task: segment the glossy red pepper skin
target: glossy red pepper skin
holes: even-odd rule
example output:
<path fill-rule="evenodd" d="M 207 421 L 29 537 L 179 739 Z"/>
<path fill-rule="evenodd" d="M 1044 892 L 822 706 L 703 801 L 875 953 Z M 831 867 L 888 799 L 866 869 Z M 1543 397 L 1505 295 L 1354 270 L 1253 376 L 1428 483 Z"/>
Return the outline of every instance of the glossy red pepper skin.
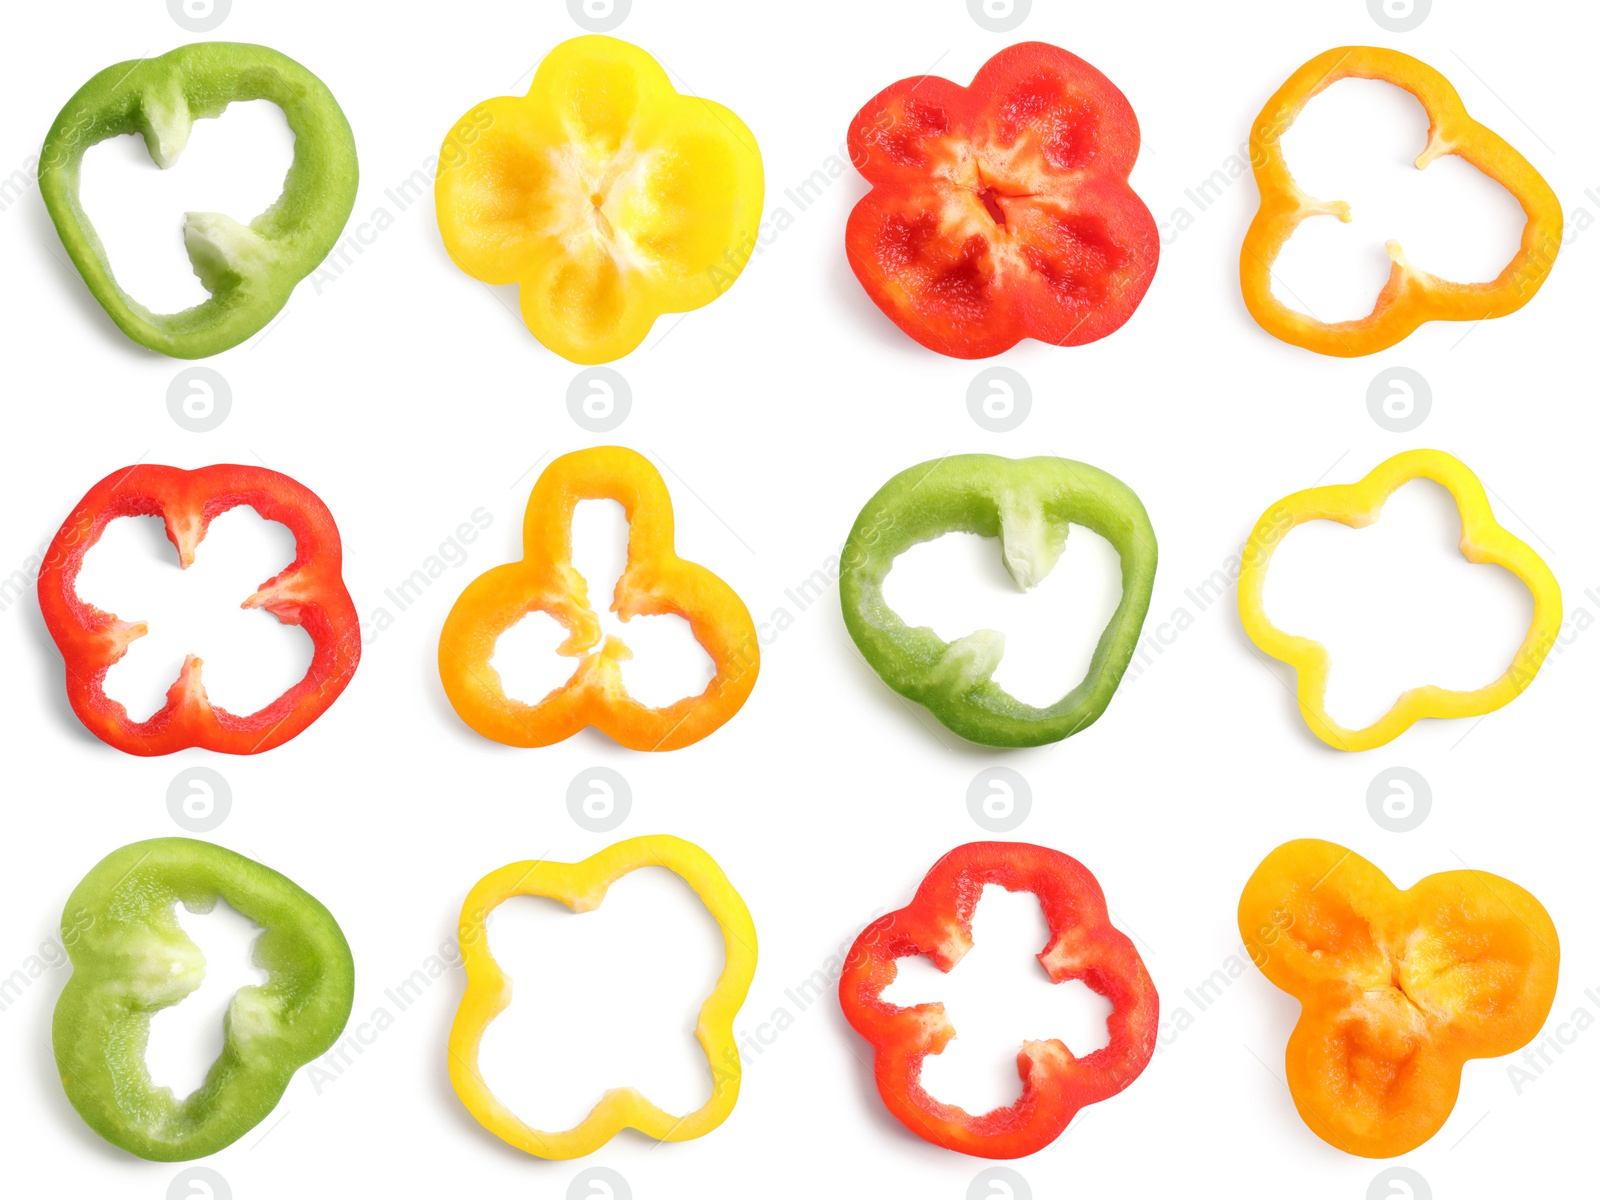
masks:
<path fill-rule="evenodd" d="M 75 714 L 95 736 L 126 753 L 153 757 L 193 747 L 234 754 L 252 754 L 271 749 L 298 735 L 329 707 L 350 681 L 360 658 L 359 618 L 341 576 L 342 547 L 331 513 L 315 494 L 288 476 L 260 467 L 220 465 L 189 471 L 158 465 L 137 465 L 110 474 L 87 493 L 52 541 L 37 581 L 43 618 L 65 662 L 67 693 Z M 268 610 L 284 624 L 303 626 L 313 641 L 313 658 L 304 678 L 259 712 L 241 717 L 210 705 L 201 682 L 201 660 L 189 655 L 161 710 L 139 723 L 102 690 L 106 672 L 147 629 L 100 610 L 78 598 L 75 583 L 84 558 L 112 519 L 131 516 L 160 516 L 183 568 L 190 565 L 212 519 L 242 504 L 252 507 L 262 518 L 286 525 L 295 536 L 296 559 L 240 605 Z"/>
<path fill-rule="evenodd" d="M 873 1046 L 875 1080 L 884 1103 L 908 1129 L 936 1145 L 979 1157 L 1009 1159 L 1035 1153 L 1056 1140 L 1081 1108 L 1119 1093 L 1142 1072 L 1155 1051 L 1160 1000 L 1133 942 L 1111 925 L 1099 883 L 1081 863 L 1058 851 L 1025 843 L 983 842 L 960 846 L 939 860 L 921 883 L 911 904 L 876 920 L 864 930 L 850 951 L 839 985 L 840 1003 L 850 1024 Z M 972 946 L 971 917 L 985 884 L 1036 894 L 1050 931 L 1050 942 L 1037 957 L 1053 983 L 1077 978 L 1112 1002 L 1108 1045 L 1079 1059 L 1058 1039 L 1024 1042 L 1016 1060 L 1023 1094 L 1012 1106 L 977 1115 L 933 1099 L 919 1083 L 923 1058 L 940 1052 L 956 1033 L 938 1002 L 905 1008 L 886 1003 L 880 994 L 897 976 L 897 958 L 922 954 L 947 973 Z"/>
<path fill-rule="evenodd" d="M 1056 46 L 1035 42 L 1010 46 L 987 61 L 967 88 L 933 75 L 893 83 L 862 108 L 850 125 L 848 143 L 852 161 L 873 189 L 854 207 L 846 228 L 849 264 L 871 298 L 907 335 L 932 350 L 964 360 L 994 356 L 1026 337 L 1057 345 L 1078 345 L 1102 338 L 1126 323 L 1148 290 L 1160 255 L 1157 223 L 1127 182 L 1141 143 L 1138 122 L 1126 97 L 1092 65 Z"/>

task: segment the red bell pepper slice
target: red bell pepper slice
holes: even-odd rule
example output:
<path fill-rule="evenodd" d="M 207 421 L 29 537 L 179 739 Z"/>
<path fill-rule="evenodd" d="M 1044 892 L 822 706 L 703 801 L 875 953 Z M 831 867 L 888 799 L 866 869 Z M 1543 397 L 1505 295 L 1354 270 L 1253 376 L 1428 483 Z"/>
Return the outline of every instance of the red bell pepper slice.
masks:
<path fill-rule="evenodd" d="M 1081 1108 L 1119 1093 L 1141 1073 L 1155 1052 L 1160 1004 L 1155 988 L 1132 941 L 1110 924 L 1101 887 L 1085 866 L 1058 851 L 1025 843 L 982 842 L 957 847 L 933 865 L 910 905 L 879 918 L 864 930 L 851 950 L 840 980 L 840 1002 L 847 1020 L 874 1048 L 874 1073 L 882 1101 L 909 1130 L 942 1147 L 985 1158 L 1016 1158 L 1042 1150 L 1059 1136 Z M 922 1059 L 941 1052 L 955 1033 L 938 1002 L 906 1008 L 884 1002 L 880 993 L 897 977 L 897 958 L 923 954 L 946 973 L 972 948 L 971 916 L 987 883 L 1036 894 L 1046 919 L 1051 939 L 1038 958 L 1053 983 L 1077 978 L 1112 1002 L 1107 1046 L 1079 1058 L 1058 1039 L 1024 1042 L 1016 1059 L 1023 1095 L 1011 1106 L 976 1115 L 932 1098 L 920 1085 Z"/>
<path fill-rule="evenodd" d="M 37 581 L 44 620 L 65 662 L 67 695 L 78 718 L 98 738 L 127 753 L 153 757 L 193 747 L 234 754 L 252 754 L 271 749 L 299 734 L 333 703 L 352 677 L 360 657 L 359 619 L 341 576 L 342 547 L 331 513 L 315 494 L 290 477 L 261 467 L 218 465 L 190 471 L 160 465 L 136 465 L 109 475 L 89 491 L 52 541 Z M 241 608 L 263 608 L 285 624 L 303 626 L 313 641 L 313 659 L 305 676 L 275 701 L 253 714 L 241 717 L 210 705 L 201 681 L 201 659 L 189 655 L 162 708 L 143 723 L 131 720 L 124 706 L 104 694 L 105 673 L 148 628 L 143 624 L 126 622 L 79 599 L 75 583 L 84 558 L 113 518 L 160 515 L 183 568 L 189 567 L 212 519 L 240 505 L 250 505 L 262 518 L 283 523 L 295 534 L 295 561 L 244 601 Z"/>
<path fill-rule="evenodd" d="M 933 75 L 893 83 L 861 109 L 849 128 L 851 160 L 873 188 L 853 209 L 846 230 L 847 258 L 868 295 L 904 332 L 927 348 L 958 358 L 981 358 L 1001 354 L 1026 336 L 1057 345 L 1081 345 L 1112 333 L 1130 318 L 1149 286 L 1160 255 L 1156 221 L 1127 182 L 1141 143 L 1137 119 L 1125 96 L 1093 66 L 1055 46 L 1034 42 L 1007 47 L 984 64 L 968 89 Z"/>

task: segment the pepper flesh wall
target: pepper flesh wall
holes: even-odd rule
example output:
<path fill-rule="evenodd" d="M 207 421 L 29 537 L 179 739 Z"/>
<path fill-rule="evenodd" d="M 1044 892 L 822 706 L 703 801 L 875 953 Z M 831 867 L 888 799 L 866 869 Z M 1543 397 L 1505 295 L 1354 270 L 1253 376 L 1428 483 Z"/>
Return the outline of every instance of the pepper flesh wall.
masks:
<path fill-rule="evenodd" d="M 73 891 L 62 918 L 62 939 L 74 967 L 53 1012 L 52 1041 L 62 1085 L 75 1110 L 104 1139 L 139 1157 L 155 1161 L 186 1161 L 218 1152 L 247 1133 L 273 1111 L 295 1071 L 333 1046 L 348 1020 L 354 995 L 354 964 L 348 944 L 332 915 L 313 897 L 276 871 L 224 848 L 192 838 L 162 838 L 126 845 L 98 863 Z M 236 991 L 224 1022 L 224 1045 L 201 1087 L 183 1100 L 152 1083 L 145 1060 L 151 1016 L 192 994 L 205 977 L 205 956 L 179 925 L 174 908 L 181 902 L 190 912 L 209 912 L 219 899 L 260 927 L 251 958 L 268 980 Z"/>
<path fill-rule="evenodd" d="M 1343 47 L 1321 54 L 1297 70 L 1265 105 L 1250 133 L 1250 155 L 1261 200 L 1239 255 L 1244 303 L 1260 326 L 1282 341 L 1328 356 L 1361 357 L 1392 347 L 1429 320 L 1478 321 L 1513 313 L 1532 299 L 1548 276 L 1561 245 L 1564 220 L 1556 194 L 1527 160 L 1490 129 L 1471 119 L 1450 81 L 1425 63 L 1398 51 L 1371 47 Z M 1284 305 L 1272 292 L 1272 265 L 1302 221 L 1326 214 L 1348 223 L 1352 218 L 1348 202 L 1316 200 L 1300 190 L 1287 167 L 1280 139 L 1312 97 L 1344 78 L 1381 80 L 1408 91 L 1422 104 L 1430 119 L 1427 145 L 1414 163 L 1420 171 L 1444 155 L 1457 155 L 1506 188 L 1518 201 L 1527 217 L 1519 250 L 1494 281 L 1460 285 L 1412 267 L 1396 241 L 1387 242 L 1392 271 L 1370 315 L 1354 321 L 1324 323 Z"/>
<path fill-rule="evenodd" d="M 906 335 L 935 352 L 963 359 L 991 357 L 1030 337 L 1051 345 L 1080 345 L 1105 337 L 1128 321 L 1151 285 L 1161 249 L 1156 222 L 1128 182 L 1141 142 L 1133 107 L 1111 81 L 1087 62 L 1058 47 L 1033 41 L 1008 47 L 989 59 L 966 88 L 934 75 L 905 79 L 883 90 L 860 110 L 849 127 L 849 158 L 872 188 L 851 211 L 844 238 L 850 266 L 869 297 Z"/>
<path fill-rule="evenodd" d="M 1047 456 L 1015 460 L 992 455 L 954 455 L 906 469 L 887 482 L 861 510 L 841 556 L 840 593 L 844 622 L 863 657 L 890 688 L 925 707 L 949 729 L 972 742 L 997 747 L 1035 746 L 1063 740 L 1091 725 L 1107 709 L 1135 650 L 1152 595 L 1157 559 L 1155 535 L 1143 505 L 1133 491 L 1111 475 L 1087 464 Z M 882 588 L 896 557 L 913 545 L 956 531 L 999 539 L 1005 567 L 1019 587 L 1029 590 L 1054 567 L 1074 522 L 1104 537 L 1120 555 L 1123 598 L 1097 643 L 1086 677 L 1053 705 L 1037 707 L 1015 699 L 991 678 L 1006 648 L 1003 634 L 983 629 L 946 644 L 930 627 L 909 627 L 886 601 Z"/>
<path fill-rule="evenodd" d="M 458 121 L 442 146 L 435 188 L 437 219 L 446 250 L 461 271 L 488 284 L 519 284 L 521 312 L 529 331 L 547 348 L 577 364 L 600 364 L 625 356 L 644 340 L 658 316 L 701 308 L 726 292 L 754 252 L 764 197 L 763 163 L 754 136 L 736 114 L 718 103 L 676 92 L 663 68 L 640 47 L 593 34 L 561 43 L 540 63 L 526 96 L 487 99 Z"/>
<path fill-rule="evenodd" d="M 1540 901 L 1514 883 L 1483 871 L 1457 870 L 1430 875 L 1402 892 L 1372 864 L 1343 846 L 1305 838 L 1278 847 L 1263 860 L 1244 887 L 1238 910 L 1238 925 L 1258 967 L 1274 985 L 1298 999 L 1302 1009 L 1286 1049 L 1287 1083 L 1296 1108 L 1309 1128 L 1326 1142 L 1350 1154 L 1383 1159 L 1410 1152 L 1436 1134 L 1453 1111 L 1466 1060 L 1508 1055 L 1536 1038 L 1553 1004 L 1561 955 L 1555 927 Z M 1262 930 L 1277 930 L 1269 949 L 1256 943 Z"/>
<path fill-rule="evenodd" d="M 741 1066 L 732 1021 L 744 1002 L 756 968 L 758 952 L 756 930 L 746 905 L 717 863 L 700 846 L 669 835 L 651 835 L 618 842 L 577 864 L 539 860 L 509 864 L 478 881 L 464 902 L 459 923 L 459 939 L 467 985 L 450 1032 L 447 1060 L 451 1082 L 466 1109 L 488 1130 L 515 1148 L 545 1159 L 567 1160 L 592 1153 L 628 1127 L 659 1141 L 682 1141 L 700 1137 L 720 1126 L 732 1112 L 740 1091 Z M 682 1117 L 665 1112 L 633 1087 L 611 1087 L 578 1126 L 559 1132 L 538 1131 L 520 1120 L 490 1092 L 477 1063 L 486 1027 L 512 1002 L 512 982 L 499 967 L 488 947 L 487 924 L 494 909 L 518 894 L 551 898 L 579 914 L 599 908 L 612 882 L 647 865 L 669 869 L 693 888 L 723 934 L 724 966 L 715 987 L 700 1009 L 694 1033 L 712 1071 L 712 1095 L 701 1108 Z"/>
<path fill-rule="evenodd" d="M 1081 863 L 1053 849 L 1023 843 L 983 842 L 957 847 L 934 864 L 909 905 L 869 924 L 853 945 L 839 983 L 840 1004 L 849 1023 L 874 1049 L 874 1078 L 885 1105 L 912 1133 L 949 1150 L 992 1159 L 1009 1159 L 1036 1153 L 1056 1140 L 1082 1108 L 1117 1095 L 1138 1077 L 1155 1053 L 1159 1026 L 1159 997 L 1134 944 L 1111 924 L 1099 881 Z M 978 1115 L 936 1100 L 921 1086 L 921 1071 L 926 1055 L 940 1053 L 957 1033 L 938 1002 L 907 1008 L 885 1002 L 881 993 L 896 979 L 898 958 L 921 955 L 948 973 L 972 946 L 972 915 L 985 885 L 1032 893 L 1038 898 L 1051 938 L 1037 958 L 1053 984 L 1076 979 L 1111 1001 L 1107 1045 L 1079 1058 L 1059 1039 L 1024 1041 L 1016 1060 L 1023 1093 L 1013 1105 Z"/>
<path fill-rule="evenodd" d="M 491 569 L 467 586 L 448 614 L 439 640 L 438 665 L 446 695 L 460 718 L 483 736 L 513 747 L 549 746 L 591 726 L 632 750 L 674 751 L 708 736 L 738 712 L 753 690 L 761 663 L 754 622 L 740 597 L 714 573 L 675 554 L 673 504 L 661 475 L 645 457 L 624 447 L 604 446 L 564 454 L 544 470 L 532 489 L 524 518 L 523 559 Z M 572 566 L 571 517 L 578 502 L 607 498 L 622 504 L 629 526 L 627 561 L 609 607 L 622 618 L 669 613 L 683 617 L 717 671 L 702 693 L 656 709 L 629 696 L 619 667 L 632 653 L 618 637 L 604 636 L 584 579 Z M 569 632 L 558 653 L 580 659 L 569 680 L 532 705 L 510 697 L 492 661 L 499 638 L 531 612 L 547 612 Z"/>
<path fill-rule="evenodd" d="M 190 471 L 141 463 L 110 474 L 87 493 L 53 539 L 36 582 L 41 612 L 64 662 L 67 694 L 75 714 L 98 738 L 129 754 L 154 757 L 194 747 L 243 756 L 271 750 L 301 733 L 335 702 L 353 677 L 361 652 L 359 621 L 342 577 L 342 545 L 331 512 L 313 492 L 288 476 L 257 466 L 217 465 Z M 314 654 L 304 677 L 270 704 L 250 715 L 236 715 L 211 705 L 201 680 L 202 659 L 189 654 L 161 709 L 144 721 L 136 721 L 103 691 L 106 674 L 148 628 L 102 611 L 78 597 L 76 582 L 85 557 L 114 518 L 158 515 L 184 569 L 190 566 L 212 520 L 239 505 L 252 507 L 264 520 L 280 522 L 295 535 L 295 560 L 241 603 L 242 609 L 264 609 L 283 623 L 302 627 L 311 639 Z"/>
<path fill-rule="evenodd" d="M 116 64 L 93 77 L 66 103 L 47 136 L 40 157 L 39 188 L 63 244 L 93 295 L 123 332 L 136 343 L 171 357 L 193 359 L 214 355 L 241 343 L 267 326 L 287 302 L 295 286 L 321 262 L 337 242 L 353 208 L 358 180 L 356 148 L 348 122 L 328 88 L 301 64 L 265 46 L 207 41 L 186 45 L 159 56 Z M 196 275 L 211 295 L 205 302 L 175 314 L 155 314 L 120 287 L 79 195 L 80 169 L 86 150 L 109 137 L 139 133 L 158 168 L 170 168 L 186 145 L 194 119 L 219 117 L 231 102 L 267 99 L 281 108 L 294 137 L 294 156 L 279 199 L 246 225 L 219 213 L 186 213 L 183 240 Z"/>

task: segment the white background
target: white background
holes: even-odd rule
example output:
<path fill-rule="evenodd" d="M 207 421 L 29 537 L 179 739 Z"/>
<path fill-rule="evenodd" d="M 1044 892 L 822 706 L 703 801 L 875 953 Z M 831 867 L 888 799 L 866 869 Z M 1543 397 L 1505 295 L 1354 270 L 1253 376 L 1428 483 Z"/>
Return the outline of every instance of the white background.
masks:
<path fill-rule="evenodd" d="M 1382 1166 L 1330 1149 L 1299 1122 L 1281 1078 L 1296 1003 L 1249 970 L 1203 1011 L 1188 994 L 1237 952 L 1237 894 L 1259 859 L 1290 837 L 1328 837 L 1367 855 L 1400 884 L 1467 864 L 1529 887 L 1553 913 L 1565 953 L 1551 1025 L 1572 1043 L 1518 1085 L 1504 1061 L 1469 1064 L 1451 1121 L 1407 1160 L 1439 1197 L 1566 1189 L 1591 1176 L 1600 1036 L 1561 1023 L 1600 1017 L 1593 874 L 1596 560 L 1592 330 L 1600 248 L 1593 111 L 1593 5 L 1440 1 L 1415 33 L 1386 33 L 1358 0 L 1289 4 L 1040 4 L 1015 34 L 985 32 L 957 0 L 767 6 L 639 0 L 618 33 L 658 55 L 679 84 L 732 106 L 761 141 L 770 221 L 761 251 L 727 297 L 655 332 L 623 362 L 634 409 L 612 435 L 584 432 L 564 404 L 575 369 L 530 339 L 513 300 L 460 274 L 443 253 L 429 199 L 402 209 L 389 194 L 433 156 L 451 122 L 486 96 L 523 90 L 538 59 L 579 29 L 560 3 L 384 6 L 238 0 L 214 37 L 266 43 L 305 63 L 332 88 L 356 130 L 363 178 L 352 224 L 393 218 L 339 277 L 301 284 L 278 325 L 209 363 L 232 387 L 233 411 L 216 431 L 189 433 L 167 415 L 166 390 L 184 365 L 137 349 L 106 320 L 67 261 L 33 187 L 2 198 L 9 433 L 0 445 L 0 576 L 23 569 L 92 483 L 126 463 L 264 462 L 315 489 L 339 519 L 358 610 L 391 612 L 347 692 L 305 735 L 268 755 L 137 760 L 97 743 L 73 719 L 32 592 L 0 610 L 1 714 L 10 794 L 0 887 L 0 970 L 30 978 L 0 1012 L 10 1189 L 141 1197 L 189 1193 L 175 1166 L 141 1163 L 98 1140 L 70 1110 L 53 1072 L 48 1023 L 66 968 L 29 975 L 75 882 L 105 853 L 131 840 L 180 833 L 165 798 L 180 769 L 209 765 L 231 784 L 232 812 L 210 837 L 283 871 L 328 904 L 353 944 L 359 975 L 352 1030 L 384 1008 L 394 1022 L 332 1082 L 302 1071 L 268 1122 L 209 1162 L 236 1195 L 589 1194 L 588 1166 L 620 1171 L 636 1197 L 846 1193 L 964 1197 L 982 1165 L 904 1132 L 876 1099 L 867 1054 L 829 996 L 802 1011 L 790 994 L 880 910 L 901 906 L 942 852 L 985 835 L 966 810 L 973 777 L 1005 765 L 1032 784 L 1032 814 L 1011 836 L 1063 849 L 1093 869 L 1162 992 L 1163 1047 L 1143 1076 L 1018 1170 L 1037 1194 L 1271 1194 L 1361 1198 Z M 731 1119 L 701 1141 L 658 1147 L 630 1133 L 579 1164 L 534 1161 L 484 1133 L 450 1091 L 443 1048 L 463 979 L 450 969 L 402 1011 L 386 993 L 450 944 L 461 899 L 482 873 L 518 858 L 579 859 L 620 836 L 671 831 L 711 851 L 750 904 L 761 938 L 760 968 L 737 1029 L 762 1044 Z M 1031 382 L 1033 412 L 1013 433 L 987 432 L 967 412 L 976 365 L 935 356 L 899 334 L 865 297 L 845 265 L 842 224 L 864 186 L 850 171 L 803 211 L 785 194 L 839 152 L 855 109 L 892 80 L 933 70 L 965 83 L 992 52 L 1029 37 L 1064 45 L 1104 70 L 1133 101 L 1145 139 L 1133 184 L 1163 226 L 1162 262 L 1148 297 L 1124 330 L 1084 349 L 1020 346 L 1001 360 Z M 1067 455 L 1113 471 L 1147 503 L 1163 552 L 1148 630 L 1168 639 L 1096 726 L 1057 747 L 1001 754 L 964 745 L 890 693 L 853 652 L 831 590 L 804 610 L 787 594 L 835 556 L 861 504 L 896 470 L 955 451 Z M 1253 117 L 1282 79 L 1312 55 L 1347 42 L 1398 46 L 1443 70 L 1476 116 L 1524 150 L 1561 196 L 1570 238 L 1546 287 L 1523 313 L 1476 327 L 1434 325 L 1370 360 L 1328 360 L 1277 342 L 1252 324 L 1239 299 L 1236 254 L 1257 198 L 1248 174 L 1198 205 L 1190 193 L 1240 153 Z M 1190 593 L 1225 563 L 1272 500 L 1312 483 L 1348 481 L 1412 445 L 1448 448 L 1480 474 L 1505 522 L 1546 557 L 1566 590 L 1568 635 L 1528 694 L 1480 723 L 1431 723 L 1362 756 L 1329 751 L 1300 725 L 1284 670 L 1259 656 L 1240 630 L 1232 591 L 1203 608 Z M 433 663 L 442 616 L 471 576 L 519 554 L 518 523 L 537 468 L 553 454 L 616 440 L 655 457 L 676 500 L 680 550 L 729 580 L 764 626 L 763 674 L 745 711 L 699 746 L 651 758 L 588 733 L 543 751 L 513 751 L 478 738 L 448 708 Z M 531 1119 L 573 1119 L 607 1086 L 636 1083 L 685 1108 L 705 1085 L 686 1031 L 719 963 L 714 933 L 675 887 L 641 875 L 584 919 L 514 904 L 496 925 L 495 946 L 518 982 L 517 1004 L 486 1044 L 485 1071 Z M 1528 605 L 1494 570 L 1455 567 L 1449 507 L 1419 484 L 1370 532 L 1304 530 L 1285 545 L 1269 602 L 1335 648 L 1335 713 L 1370 714 L 1410 682 L 1487 683 L 1519 639 Z M 1358 203 L 1370 182 L 1397 190 L 1400 239 L 1423 268 L 1491 276 L 1516 242 L 1517 210 L 1451 162 L 1401 178 L 1423 138 L 1416 106 L 1342 87 L 1302 131 L 1304 175 Z M 288 156 L 281 126 L 240 113 L 203 126 L 169 179 L 124 146 L 91 153 L 85 196 L 131 289 L 153 300 L 193 286 L 177 235 L 181 210 L 235 203 L 243 220 L 271 198 Z M 907 967 L 908 1000 L 950 995 L 964 1039 L 929 1079 L 942 1096 L 1006 1098 L 1016 1040 L 1058 1034 L 1087 1050 L 1100 1012 L 1081 995 L 1020 989 L 1040 939 L 1028 904 L 984 903 L 976 955 L 946 980 Z M 1038 601 L 1003 608 L 998 572 L 955 539 L 920 551 L 893 586 L 949 637 L 986 622 L 1012 632 L 1014 686 L 1059 691 L 1086 652 L 1116 572 L 1083 536 Z M 101 67 L 191 40 L 160 2 L 13 7 L 0 92 L 0 173 L 26 172 L 59 105 Z M 182 589 L 163 543 L 136 534 L 97 567 L 129 616 L 181 633 L 282 565 L 283 540 L 229 536 L 220 523 Z M 201 648 L 217 696 L 275 692 L 303 650 L 257 615 L 198 648 L 175 636 L 124 686 L 156 693 L 185 649 Z M 1283 267 L 1315 309 L 1360 311 L 1383 278 L 1384 221 L 1310 232 Z M 623 773 L 633 811 L 613 835 L 583 830 L 567 813 L 568 782 L 593 765 Z M 1434 406 L 1414 433 L 1389 433 L 1368 415 L 1368 385 L 1393 365 L 1422 372 Z M 1367 813 L 1368 784 L 1395 765 L 1422 773 L 1434 807 L 1415 832 L 1387 832 Z M 401 613 L 385 597 L 480 510 L 493 521 L 416 604 Z M 151 1054 L 175 1081 L 219 1019 L 196 998 Z M 250 976 L 220 919 L 210 927 L 218 995 Z"/>

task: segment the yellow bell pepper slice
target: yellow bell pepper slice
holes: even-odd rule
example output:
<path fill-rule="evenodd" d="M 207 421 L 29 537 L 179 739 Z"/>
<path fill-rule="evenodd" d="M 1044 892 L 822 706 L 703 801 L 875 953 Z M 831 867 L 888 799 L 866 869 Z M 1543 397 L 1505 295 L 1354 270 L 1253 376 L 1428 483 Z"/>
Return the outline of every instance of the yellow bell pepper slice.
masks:
<path fill-rule="evenodd" d="M 1240 258 L 1242 293 L 1250 313 L 1262 328 L 1285 342 L 1330 356 L 1355 357 L 1390 348 L 1430 320 L 1476 321 L 1510 314 L 1525 305 L 1542 286 L 1561 246 L 1564 219 L 1556 195 L 1527 159 L 1491 130 L 1471 118 L 1452 84 L 1431 66 L 1398 51 L 1371 47 L 1341 47 L 1317 56 L 1295 72 L 1269 100 L 1251 129 L 1250 151 L 1261 204 L 1244 240 Z M 1518 252 L 1493 282 L 1460 285 L 1413 268 L 1396 241 L 1387 242 L 1392 271 L 1371 314 L 1359 320 L 1325 323 L 1291 309 L 1276 298 L 1271 291 L 1271 267 L 1300 222 L 1315 215 L 1333 215 L 1346 222 L 1352 219 L 1347 202 L 1317 200 L 1302 192 L 1289 172 L 1279 140 L 1310 100 L 1332 84 L 1346 78 L 1376 79 L 1414 94 L 1430 118 L 1428 142 L 1414 164 L 1420 171 L 1444 155 L 1457 155 L 1506 188 L 1518 200 L 1527 218 Z"/>
<path fill-rule="evenodd" d="M 620 40 L 593 34 L 563 42 L 540 63 L 526 97 L 495 97 L 474 108 L 455 125 L 442 146 L 435 193 L 438 224 L 448 254 L 464 272 L 490 285 L 519 284 L 522 315 L 531 333 L 549 349 L 578 364 L 598 364 L 621 358 L 642 343 L 658 315 L 702 308 L 728 289 L 753 252 L 765 194 L 761 155 L 752 133 L 734 113 L 718 103 L 677 93 L 661 66 L 644 50 Z"/>
<path fill-rule="evenodd" d="M 737 1100 L 742 1074 L 732 1025 L 753 978 L 757 959 L 757 936 L 748 908 L 716 862 L 700 847 L 671 835 L 653 835 L 624 840 L 576 864 L 538 860 L 510 864 L 483 877 L 466 897 L 459 923 L 459 937 L 467 985 L 449 1037 L 448 1062 L 451 1081 L 461 1101 L 484 1127 L 516 1148 L 545 1159 L 571 1159 L 592 1153 L 625 1128 L 634 1128 L 659 1141 L 687 1141 L 712 1131 L 729 1116 Z M 511 896 L 530 895 L 556 899 L 577 914 L 598 908 L 612 882 L 644 866 L 662 866 L 680 876 L 694 890 L 723 931 L 725 965 L 714 989 L 701 1008 L 695 1033 L 712 1071 L 712 1096 L 703 1107 L 683 1117 L 666 1113 L 632 1087 L 609 1089 L 581 1123 L 561 1133 L 534 1130 L 494 1097 L 478 1070 L 480 1043 L 488 1024 L 511 1004 L 511 983 L 489 951 L 485 928 L 490 913 Z"/>
<path fill-rule="evenodd" d="M 1562 597 L 1553 573 L 1536 552 L 1497 522 L 1481 482 L 1463 463 L 1443 451 L 1422 449 L 1401 453 L 1380 464 L 1357 484 L 1318 487 L 1298 492 L 1272 505 L 1257 523 L 1243 551 L 1239 588 L 1240 621 L 1253 642 L 1264 652 L 1296 668 L 1300 713 L 1313 732 L 1327 744 L 1339 750 L 1360 751 L 1388 744 L 1420 719 L 1480 716 L 1504 706 L 1530 685 L 1562 626 Z M 1331 520 L 1358 529 L 1377 521 L 1387 498 L 1403 484 L 1421 478 L 1432 480 L 1452 493 L 1462 520 L 1461 552 L 1470 562 L 1500 565 L 1521 580 L 1534 596 L 1534 612 L 1527 634 L 1507 670 L 1491 685 L 1471 692 L 1428 685 L 1406 691 L 1383 717 L 1365 728 L 1351 731 L 1332 719 L 1324 706 L 1330 655 L 1320 643 L 1276 629 L 1264 611 L 1263 594 L 1270 557 L 1289 531 L 1308 520 Z"/>

